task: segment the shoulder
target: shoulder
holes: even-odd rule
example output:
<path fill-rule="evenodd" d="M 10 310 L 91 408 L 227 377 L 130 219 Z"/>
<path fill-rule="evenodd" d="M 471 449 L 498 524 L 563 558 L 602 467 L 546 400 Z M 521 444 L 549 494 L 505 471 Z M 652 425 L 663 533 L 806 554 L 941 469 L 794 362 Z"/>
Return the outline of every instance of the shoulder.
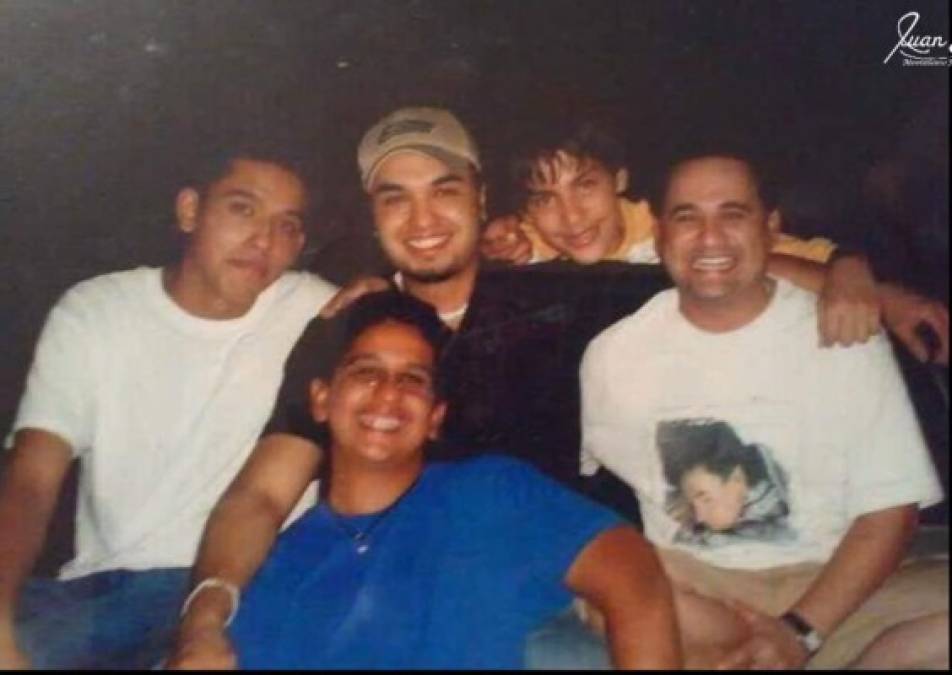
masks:
<path fill-rule="evenodd" d="M 84 314 L 92 312 L 107 312 L 114 309 L 139 306 L 143 297 L 153 293 L 161 287 L 160 268 L 140 267 L 140 268 L 103 274 L 80 282 L 68 289 L 56 304 L 56 308 L 72 314 Z"/>
<path fill-rule="evenodd" d="M 281 298 L 292 298 L 318 305 L 318 309 L 331 299 L 338 290 L 335 285 L 312 273 L 301 271 L 292 271 L 284 273 L 275 283 L 276 293 Z"/>
<path fill-rule="evenodd" d="M 593 339 L 586 350 L 585 360 L 589 362 L 600 358 L 613 356 L 620 352 L 626 352 L 637 346 L 643 341 L 649 339 L 656 333 L 669 329 L 673 321 L 677 321 L 679 316 L 677 309 L 677 289 L 668 289 L 658 293 L 635 312 L 610 325 Z"/>

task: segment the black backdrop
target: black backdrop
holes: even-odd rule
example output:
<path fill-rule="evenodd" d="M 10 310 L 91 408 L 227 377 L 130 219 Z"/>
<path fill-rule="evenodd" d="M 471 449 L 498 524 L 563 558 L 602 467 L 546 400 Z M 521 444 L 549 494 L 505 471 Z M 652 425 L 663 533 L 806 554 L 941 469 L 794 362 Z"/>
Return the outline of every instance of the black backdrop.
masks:
<path fill-rule="evenodd" d="M 72 283 L 100 272 L 165 261 L 175 250 L 169 207 L 179 180 L 204 138 L 278 132 L 309 149 L 322 171 L 321 185 L 328 199 L 305 263 L 338 280 L 369 265 L 365 218 L 357 205 L 353 150 L 363 128 L 388 109 L 417 101 L 452 106 L 471 124 L 490 159 L 503 153 L 506 137 L 528 119 L 527 106 L 592 102 L 620 113 L 632 138 L 635 171 L 648 166 L 661 141 L 700 127 L 732 127 L 765 145 L 792 174 L 821 178 L 833 193 L 853 191 L 874 159 L 898 155 L 916 133 L 945 163 L 940 198 L 948 210 L 948 69 L 882 62 L 897 41 L 897 19 L 910 9 L 921 13 L 918 33 L 949 36 L 948 3 L 941 1 L 894 2 L 601 0 L 597 2 L 365 0 L 0 0 L 0 321 L 0 424 L 9 428 L 33 344 L 49 305 Z M 940 264 L 947 276 L 948 219 L 937 234 Z"/>

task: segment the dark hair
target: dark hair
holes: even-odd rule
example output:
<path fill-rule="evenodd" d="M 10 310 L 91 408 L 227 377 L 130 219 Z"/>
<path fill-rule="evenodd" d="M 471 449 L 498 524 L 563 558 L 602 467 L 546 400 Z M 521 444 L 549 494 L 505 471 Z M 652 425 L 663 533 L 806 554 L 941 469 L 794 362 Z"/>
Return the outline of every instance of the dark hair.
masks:
<path fill-rule="evenodd" d="M 330 341 L 312 365 L 313 376 L 329 381 L 341 360 L 356 340 L 369 329 L 386 322 L 395 322 L 415 328 L 434 351 L 434 388 L 437 398 L 444 398 L 444 385 L 439 366 L 444 349 L 452 333 L 439 318 L 432 306 L 408 294 L 396 291 L 383 291 L 368 294 L 360 298 L 332 319 L 329 326 Z"/>
<path fill-rule="evenodd" d="M 742 467 L 748 483 L 752 485 L 767 478 L 767 466 L 758 448 L 754 445 L 744 445 L 729 424 L 715 420 L 677 420 L 658 424 L 657 441 L 662 458 L 665 480 L 678 490 L 683 476 L 699 466 L 725 480 L 736 467 Z"/>
<path fill-rule="evenodd" d="M 247 160 L 275 164 L 296 175 L 303 182 L 308 198 L 308 212 L 312 212 L 317 204 L 313 170 L 303 151 L 290 141 L 261 137 L 247 140 L 212 141 L 195 149 L 185 173 L 184 184 L 196 190 L 203 195 L 212 184 L 224 177 L 232 170 L 234 161 Z"/>
<path fill-rule="evenodd" d="M 655 217 L 659 218 L 663 215 L 664 203 L 669 185 L 675 172 L 688 162 L 708 158 L 722 158 L 740 161 L 747 166 L 762 204 L 768 212 L 776 208 L 778 204 L 778 187 L 771 177 L 772 173 L 767 170 L 765 161 L 759 157 L 756 153 L 735 145 L 711 145 L 707 146 L 699 146 L 672 154 L 665 163 L 665 167 L 658 175 L 657 179 L 649 183 L 648 198 Z"/>
<path fill-rule="evenodd" d="M 509 166 L 511 185 L 515 206 L 523 208 L 528 197 L 528 184 L 539 178 L 542 165 L 551 163 L 560 151 L 580 160 L 595 160 L 613 174 L 625 167 L 625 147 L 616 125 L 607 119 L 587 116 L 573 119 L 559 118 L 541 121 L 535 120 L 515 143 Z"/>

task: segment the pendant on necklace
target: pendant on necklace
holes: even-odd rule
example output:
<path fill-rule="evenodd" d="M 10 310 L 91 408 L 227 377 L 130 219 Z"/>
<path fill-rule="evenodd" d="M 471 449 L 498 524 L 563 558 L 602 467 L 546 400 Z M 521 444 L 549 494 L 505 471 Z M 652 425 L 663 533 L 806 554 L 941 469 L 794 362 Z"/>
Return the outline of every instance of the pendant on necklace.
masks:
<path fill-rule="evenodd" d="M 353 538 L 356 553 L 360 555 L 365 554 L 369 550 L 370 546 L 369 542 L 366 539 L 366 533 L 362 532 L 356 534 Z"/>

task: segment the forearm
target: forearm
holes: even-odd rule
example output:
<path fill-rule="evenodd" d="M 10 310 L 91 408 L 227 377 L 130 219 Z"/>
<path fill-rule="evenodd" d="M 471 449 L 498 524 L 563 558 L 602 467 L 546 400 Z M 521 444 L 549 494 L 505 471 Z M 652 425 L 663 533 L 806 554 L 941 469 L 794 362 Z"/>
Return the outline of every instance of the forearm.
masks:
<path fill-rule="evenodd" d="M 915 506 L 901 506 L 864 515 L 856 519 L 819 576 L 792 608 L 824 636 L 828 635 L 866 600 L 900 564 L 916 525 L 917 514 Z"/>
<path fill-rule="evenodd" d="M 633 669 L 664 669 L 681 667 L 682 659 L 672 590 L 654 550 L 632 527 L 618 527 L 601 534 L 579 555 L 566 578 L 569 587 L 592 604 L 604 617 L 612 660 L 616 668 Z"/>
<path fill-rule="evenodd" d="M 210 578 L 221 579 L 241 589 L 252 578 L 266 558 L 285 520 L 312 480 L 318 467 L 320 452 L 311 442 L 290 435 L 276 434 L 259 443 L 246 465 L 212 511 L 206 526 L 192 573 L 193 585 Z M 227 592 L 211 589 L 198 594 L 190 605 L 185 624 L 214 622 L 223 623 L 231 609 Z"/>
<path fill-rule="evenodd" d="M 11 626 L 17 598 L 25 580 L 29 575 L 45 541 L 47 529 L 56 505 L 60 489 L 71 460 L 71 448 L 57 436 L 38 430 L 24 430 L 17 433 L 15 447 L 10 452 L 0 480 L 0 551 L 0 626 Z"/>
<path fill-rule="evenodd" d="M 49 499 L 37 492 L 34 486 L 26 484 L 8 471 L 0 484 L 0 530 L 3 534 L 0 549 L 0 627 L 11 627 L 17 598 L 25 580 L 29 575 L 44 543 L 48 524 L 55 506 L 55 499 Z"/>
<path fill-rule="evenodd" d="M 828 270 L 828 265 L 784 254 L 773 253 L 768 257 L 767 272 L 771 277 L 783 279 L 803 289 L 819 294 L 822 290 L 826 281 Z"/>

